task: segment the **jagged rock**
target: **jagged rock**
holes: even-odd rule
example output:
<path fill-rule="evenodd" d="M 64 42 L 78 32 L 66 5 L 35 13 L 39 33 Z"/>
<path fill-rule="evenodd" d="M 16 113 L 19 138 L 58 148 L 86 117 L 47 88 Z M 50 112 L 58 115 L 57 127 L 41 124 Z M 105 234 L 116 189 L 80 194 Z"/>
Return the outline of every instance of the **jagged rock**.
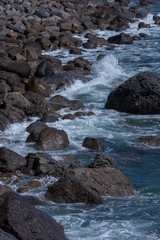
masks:
<path fill-rule="evenodd" d="M 37 176 L 42 175 L 40 176 L 47 175 L 51 175 L 57 178 L 62 177 L 65 173 L 65 169 L 64 165 L 58 162 L 53 159 L 52 158 L 49 154 L 45 153 L 29 153 L 26 157 L 27 163 L 27 167 L 35 173 L 33 174 Z"/>
<path fill-rule="evenodd" d="M 117 165 L 115 160 L 110 156 L 107 156 L 103 154 L 97 154 L 94 160 L 94 161 L 91 162 L 88 166 L 88 168 L 94 168 L 107 167 L 116 168 L 117 170 Z"/>

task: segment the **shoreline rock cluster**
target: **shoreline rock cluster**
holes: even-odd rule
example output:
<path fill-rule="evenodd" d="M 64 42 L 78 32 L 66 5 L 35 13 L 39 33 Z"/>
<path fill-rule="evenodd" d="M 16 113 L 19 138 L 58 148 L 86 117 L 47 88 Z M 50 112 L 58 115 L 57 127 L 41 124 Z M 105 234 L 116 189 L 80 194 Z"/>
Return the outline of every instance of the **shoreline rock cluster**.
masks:
<path fill-rule="evenodd" d="M 136 21 L 136 17 L 142 19 L 147 16 L 148 11 L 144 6 L 157 3 L 141 0 L 139 5 L 130 6 L 130 0 L 116 0 L 112 3 L 105 0 L 82 0 L 32 1 L 0 0 L 0 131 L 4 131 L 10 123 L 21 122 L 32 117 L 37 117 L 41 119 L 29 125 L 26 130 L 29 134 L 26 142 L 35 142 L 37 149 L 42 151 L 51 150 L 59 150 L 67 148 L 69 144 L 69 140 L 66 131 L 48 127 L 46 123 L 58 121 L 60 119 L 68 119 L 72 120 L 78 117 L 94 115 L 94 112 L 84 112 L 85 107 L 83 103 L 77 100 L 70 100 L 57 94 L 49 100 L 45 99 L 57 91 L 71 85 L 76 79 L 86 82 L 90 80 L 91 63 L 81 56 L 84 51 L 104 46 L 108 50 L 113 50 L 116 44 L 133 44 L 133 41 L 148 38 L 142 33 L 134 37 L 122 32 L 129 27 L 129 23 Z M 1 179 L 6 176 L 11 176 L 19 171 L 24 174 L 31 176 L 43 176 L 50 175 L 60 179 L 50 186 L 46 194 L 47 198 L 55 202 L 82 202 L 92 204 L 103 204 L 102 196 L 130 196 L 134 194 L 134 187 L 124 175 L 117 169 L 115 161 L 110 157 L 100 154 L 95 159 L 89 166 L 84 166 L 80 163 L 73 163 L 69 166 L 57 162 L 44 152 L 29 153 L 25 158 L 7 148 L 0 147 L 0 173 Z M 7 239 L 29 239 L 58 240 L 65 239 L 63 228 L 51 218 L 37 210 L 20 196 L 14 193 L 6 186 L 0 186 L 0 238 Z M 54 57 L 48 56 L 45 52 L 64 48 L 68 49 L 69 54 L 75 54 L 75 59 L 63 65 L 59 56 Z M 104 148 L 98 139 L 85 138 L 83 146 L 96 152 L 104 152 Z M 91 32 L 97 29 L 121 32 L 106 40 Z M 38 186 L 35 182 L 18 190 L 19 193 Z M 69 109 L 68 114 L 61 116 L 57 111 L 65 108 Z M 84 34 L 88 39 L 85 43 L 75 35 Z M 154 22 L 160 26 L 160 16 L 154 16 Z M 142 21 L 138 28 L 151 27 Z M 23 212 L 30 220 L 20 219 Z M 34 221 L 38 218 L 38 227 Z M 76 113 L 70 113 L 70 109 Z"/>

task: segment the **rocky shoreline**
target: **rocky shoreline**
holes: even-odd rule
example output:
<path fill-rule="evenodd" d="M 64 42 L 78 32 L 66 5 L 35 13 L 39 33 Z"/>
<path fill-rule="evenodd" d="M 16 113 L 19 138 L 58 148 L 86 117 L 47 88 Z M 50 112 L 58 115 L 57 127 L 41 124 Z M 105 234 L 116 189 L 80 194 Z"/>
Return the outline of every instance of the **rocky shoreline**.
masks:
<path fill-rule="evenodd" d="M 24 157 L 4 147 L 0 147 L 0 180 L 16 175 L 17 179 L 22 174 L 35 177 L 52 176 L 59 180 L 49 187 L 46 195 L 47 199 L 60 203 L 70 203 L 81 202 L 89 204 L 103 204 L 103 196 L 121 197 L 134 195 L 134 187 L 124 175 L 118 170 L 114 159 L 103 154 L 105 148 L 98 139 L 86 137 L 82 146 L 99 153 L 90 165 L 84 166 L 79 162 L 74 161 L 69 164 L 56 162 L 46 151 L 53 151 L 66 149 L 69 145 L 69 139 L 66 132 L 52 127 L 48 127 L 47 123 L 55 122 L 61 119 L 68 119 L 72 120 L 79 117 L 95 115 L 93 112 L 84 112 L 85 105 L 78 100 L 69 100 L 55 92 L 70 86 L 74 81 L 79 80 L 86 82 L 90 81 L 91 63 L 80 55 L 86 50 L 104 46 L 108 51 L 114 49 L 117 44 L 133 44 L 134 41 L 148 38 L 143 32 L 136 36 L 131 36 L 122 32 L 138 18 L 143 19 L 138 28 L 149 28 L 150 26 L 142 21 L 148 14 L 147 5 L 158 3 L 141 0 L 139 4 L 130 6 L 131 0 L 117 0 L 113 2 L 88 0 L 52 1 L 32 1 L 0 0 L 0 114 L 0 131 L 5 131 L 10 124 L 29 120 L 33 117 L 39 117 L 38 121 L 31 123 L 26 130 L 29 134 L 25 142 L 36 142 L 37 153 L 30 153 Z M 51 218 L 37 210 L 32 206 L 38 204 L 34 198 L 34 204 L 28 200 L 26 201 L 19 195 L 12 192 L 7 186 L 0 185 L 0 238 L 5 239 L 59 239 L 66 239 L 63 228 Z M 134 92 L 129 105 L 118 106 L 116 101 L 120 102 L 119 98 L 119 91 L 129 104 L 125 91 L 132 92 L 130 79 L 124 84 L 110 94 L 106 107 L 122 111 L 144 114 L 152 114 L 159 113 L 158 90 L 153 92 L 152 78 L 154 78 L 156 89 L 159 88 L 159 78 L 151 73 L 143 73 L 133 77 L 133 81 L 139 81 L 140 91 Z M 55 57 L 48 56 L 45 52 L 64 48 L 69 50 L 69 54 L 75 54 L 75 59 L 63 65 L 59 56 Z M 107 40 L 91 32 L 97 29 L 121 32 Z M 40 186 L 38 181 L 33 181 L 18 189 L 19 193 L 26 192 Z M 85 34 L 88 41 L 84 43 L 77 35 Z M 68 113 L 62 116 L 57 112 L 62 109 L 68 109 Z M 160 16 L 154 16 L 155 23 L 160 26 Z M 153 96 L 147 99 L 148 85 Z M 134 105 L 138 93 L 140 105 Z M 22 214 L 31 220 L 22 219 Z M 150 107 L 148 100 L 156 109 Z M 103 58 L 103 53 L 97 60 Z M 140 80 L 144 80 L 143 87 Z M 69 111 L 75 111 L 74 115 Z M 35 220 L 39 223 L 34 225 Z M 49 96 L 54 93 L 54 97 Z M 45 223 L 41 220 L 45 218 Z M 143 88 L 147 89 L 145 93 Z"/>

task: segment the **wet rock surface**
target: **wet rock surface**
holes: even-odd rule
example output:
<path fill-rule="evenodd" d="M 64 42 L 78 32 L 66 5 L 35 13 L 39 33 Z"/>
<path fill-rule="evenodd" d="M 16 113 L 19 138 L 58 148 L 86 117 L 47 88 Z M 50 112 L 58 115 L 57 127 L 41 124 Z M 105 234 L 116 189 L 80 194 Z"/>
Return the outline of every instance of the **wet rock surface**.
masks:
<path fill-rule="evenodd" d="M 150 72 L 142 72 L 132 77 L 111 92 L 106 103 L 105 107 L 109 109 L 113 109 L 124 112 L 139 114 L 159 114 L 160 112 L 159 106 L 160 104 L 160 81 L 159 77 L 154 74 Z"/>
<path fill-rule="evenodd" d="M 70 95 L 66 98 L 60 95 L 58 91 L 64 89 L 79 80 L 85 83 L 89 81 L 93 63 L 80 56 L 88 50 L 102 47 L 111 50 L 115 47 L 111 44 L 133 44 L 133 38 L 127 34 L 121 33 L 106 40 L 93 34 L 89 30 L 108 30 L 120 32 L 129 28 L 129 24 L 136 18 L 143 18 L 147 16 L 148 10 L 142 7 L 150 3 L 146 0 L 140 0 L 140 5 L 129 7 L 130 0 L 117 0 L 111 3 L 104 0 L 98 0 L 42 1 L 28 1 L 2 0 L 0 4 L 0 120 L 0 131 L 5 131 L 10 123 L 21 122 L 31 117 L 42 118 L 26 128 L 29 135 L 26 141 L 28 146 L 43 152 L 31 153 L 24 157 L 11 150 L 4 147 L 0 147 L 0 172 L 17 174 L 18 170 L 26 176 L 46 177 L 51 176 L 59 179 L 56 183 L 50 186 L 45 197 L 59 203 L 70 203 L 81 202 L 89 204 L 103 204 L 102 195 L 119 197 L 134 195 L 134 190 L 132 184 L 117 168 L 116 162 L 111 157 L 100 154 L 96 156 L 95 160 L 86 167 L 76 162 L 71 164 L 68 168 L 43 151 L 53 151 L 66 149 L 69 145 L 69 141 L 66 131 L 51 128 L 49 124 L 57 121 L 61 118 L 66 121 L 82 118 L 93 115 L 93 112 L 82 112 L 85 108 L 84 104 L 78 100 L 70 100 Z M 65 239 L 63 228 L 52 219 L 34 208 L 31 203 L 31 199 L 26 201 L 18 195 L 7 193 L 0 197 L 0 239 L 8 240 L 21 239 L 44 239 L 57 240 Z M 124 92 L 122 87 L 116 96 L 112 92 L 108 99 L 113 98 L 110 103 L 105 104 L 107 108 L 113 108 L 120 111 L 126 111 L 143 114 L 150 114 L 159 113 L 158 106 L 159 102 L 159 80 L 150 73 L 143 73 L 135 77 L 136 81 L 133 85 L 134 90 L 130 88 L 133 84 L 129 84 L 129 89 L 130 97 Z M 63 48 L 76 57 L 63 66 L 59 56 L 47 56 L 44 51 L 60 50 L 63 58 Z M 84 143 L 84 147 L 99 152 L 106 150 L 97 139 L 90 138 Z M 23 188 L 19 188 L 20 193 L 40 187 L 39 182 L 32 181 Z M 84 43 L 80 38 L 73 35 L 84 34 L 88 32 L 85 36 L 89 39 Z M 149 38 L 146 34 L 140 32 L 139 40 Z M 65 109 L 67 113 L 62 117 L 57 111 Z M 11 190 L 7 187 L 1 186 L 1 193 Z M 159 16 L 154 16 L 155 23 L 159 25 Z M 148 27 L 145 23 L 141 23 L 138 28 Z M 155 83 L 153 88 L 150 79 Z M 21 180 L 20 175 L 15 182 Z M 138 81 L 139 86 L 136 91 L 137 84 Z M 117 101 L 121 105 L 117 107 Z M 151 142 L 156 141 L 151 138 Z M 132 101 L 132 92 L 134 96 Z"/>
<path fill-rule="evenodd" d="M 0 213 L 1 217 L 0 222 L 0 226 L 3 231 L 7 232 L 19 239 L 32 239 L 57 240 L 66 239 L 64 232 L 63 227 L 55 221 L 55 220 L 44 213 L 43 213 L 37 209 L 29 202 L 28 202 L 27 198 L 20 196 L 14 193 L 6 193 L 0 197 Z"/>
<path fill-rule="evenodd" d="M 95 191 L 90 188 L 83 182 L 79 180 L 75 177 L 71 176 L 67 176 L 62 178 L 61 179 L 49 187 L 48 192 L 47 190 L 46 197 L 50 200 L 60 203 L 75 203 L 80 202 L 90 204 L 96 204 L 96 205 L 104 203 L 100 196 Z"/>

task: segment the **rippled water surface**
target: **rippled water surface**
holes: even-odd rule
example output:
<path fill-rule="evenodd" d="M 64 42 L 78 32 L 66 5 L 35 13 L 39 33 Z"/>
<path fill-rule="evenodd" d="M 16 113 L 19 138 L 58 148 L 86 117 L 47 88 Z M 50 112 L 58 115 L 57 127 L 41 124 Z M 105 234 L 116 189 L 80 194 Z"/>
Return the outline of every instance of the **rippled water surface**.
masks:
<path fill-rule="evenodd" d="M 102 48 L 97 50 L 90 50 L 84 54 L 85 58 L 93 62 L 92 71 L 92 81 L 84 84 L 80 81 L 76 80 L 74 85 L 60 93 L 64 96 L 70 99 L 78 99 L 84 103 L 86 107 L 85 111 L 92 111 L 96 114 L 89 117 L 79 118 L 72 120 L 63 120 L 49 125 L 66 131 L 69 137 L 70 145 L 67 150 L 58 152 L 49 152 L 56 160 L 60 159 L 62 154 L 70 154 L 76 159 L 81 161 L 86 165 L 94 159 L 96 153 L 82 148 L 82 142 L 86 136 L 99 138 L 107 150 L 104 153 L 113 156 L 122 172 L 128 177 L 135 187 L 135 196 L 128 198 L 117 198 L 105 197 L 103 205 L 95 207 L 82 204 L 61 204 L 48 203 L 40 209 L 51 215 L 60 223 L 64 226 L 66 235 L 71 240 L 144 240 L 156 240 L 160 239 L 160 228 L 159 224 L 160 218 L 160 149 L 137 144 L 137 137 L 152 135 L 159 136 L 160 132 L 160 115 L 155 115 L 151 116 L 147 115 L 143 116 L 117 112 L 118 111 L 104 109 L 108 94 L 117 86 L 132 76 L 141 71 L 152 71 L 160 76 L 160 28 L 154 24 L 153 18 L 153 14 L 160 12 L 160 6 L 156 7 L 151 7 L 151 12 L 143 22 L 151 24 L 151 28 L 137 30 L 138 22 L 130 24 L 130 28 L 126 32 L 133 36 L 141 32 L 143 32 L 149 35 L 149 40 L 135 41 L 133 45 L 125 46 L 118 46 L 112 51 L 108 51 Z M 5 146 L 16 151 L 25 156 L 29 152 L 36 152 L 35 145 L 24 142 L 29 134 L 23 131 L 29 125 L 29 121 L 22 124 L 14 124 L 1 135 L 1 139 L 0 146 Z M 48 177 L 41 180 L 43 187 L 37 190 L 31 191 L 30 194 L 42 197 L 49 183 L 56 180 Z M 103 31 L 96 31 L 97 34 L 106 38 L 115 34 L 115 32 Z M 101 52 L 106 52 L 106 57 L 97 62 L 96 58 Z M 75 56 L 70 56 L 64 50 L 65 59 L 63 59 L 64 63 Z M 58 51 L 48 54 L 55 55 L 59 55 Z M 82 36 L 85 42 L 87 40 Z"/>

